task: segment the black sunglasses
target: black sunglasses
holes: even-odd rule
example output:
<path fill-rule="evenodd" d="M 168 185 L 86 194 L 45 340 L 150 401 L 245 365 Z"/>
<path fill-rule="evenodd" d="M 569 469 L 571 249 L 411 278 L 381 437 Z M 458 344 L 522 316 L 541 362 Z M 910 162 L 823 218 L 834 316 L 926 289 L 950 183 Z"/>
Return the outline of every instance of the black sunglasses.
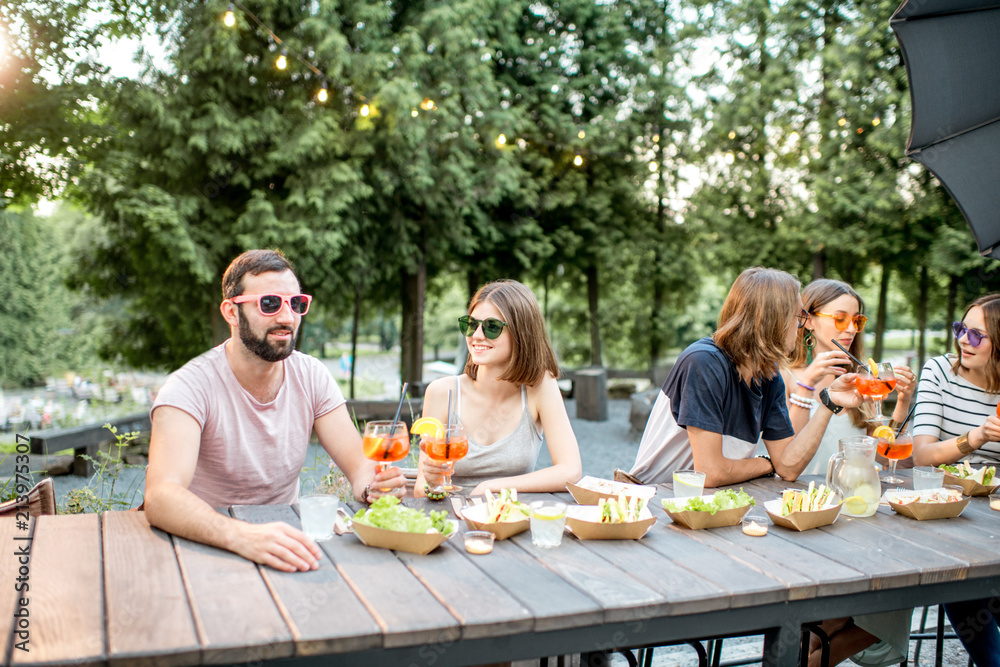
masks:
<path fill-rule="evenodd" d="M 496 340 L 501 334 L 507 323 L 495 318 L 488 318 L 484 320 L 478 320 L 470 316 L 463 316 L 458 318 L 459 328 L 462 333 L 467 337 L 472 337 L 481 324 L 482 325 L 483 335 L 489 340 Z"/>
<path fill-rule="evenodd" d="M 989 339 L 986 334 L 974 329 L 969 328 L 962 322 L 954 322 L 952 326 L 956 341 L 958 341 L 963 335 L 967 335 L 967 338 L 969 345 L 975 348 L 979 346 L 984 339 Z"/>

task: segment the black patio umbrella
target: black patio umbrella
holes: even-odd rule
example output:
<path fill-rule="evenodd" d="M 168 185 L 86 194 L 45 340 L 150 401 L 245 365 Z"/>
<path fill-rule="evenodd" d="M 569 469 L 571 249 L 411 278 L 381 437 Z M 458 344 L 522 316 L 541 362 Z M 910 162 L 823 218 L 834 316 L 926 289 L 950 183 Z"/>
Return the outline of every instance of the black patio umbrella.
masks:
<path fill-rule="evenodd" d="M 964 215 L 983 255 L 1000 259 L 1000 0 L 905 0 L 889 21 L 900 44 L 909 79 L 912 104 L 912 126 L 906 154 L 926 166 L 941 181 Z"/>

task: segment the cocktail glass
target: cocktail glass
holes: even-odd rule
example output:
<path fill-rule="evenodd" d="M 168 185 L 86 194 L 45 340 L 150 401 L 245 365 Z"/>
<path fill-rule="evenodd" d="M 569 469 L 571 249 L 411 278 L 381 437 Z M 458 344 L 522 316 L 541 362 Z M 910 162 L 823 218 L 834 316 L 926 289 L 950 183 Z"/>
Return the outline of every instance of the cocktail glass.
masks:
<path fill-rule="evenodd" d="M 468 437 L 462 424 L 456 423 L 444 426 L 442 435 L 423 435 L 420 446 L 422 451 L 433 461 L 443 464 L 445 469 L 439 484 L 431 488 L 431 492 L 436 494 L 460 491 L 462 487 L 453 484 L 451 479 L 455 462 L 465 457 L 468 453 L 469 446 Z"/>
<path fill-rule="evenodd" d="M 395 422 L 395 429 L 392 421 L 370 421 L 366 423 L 363 438 L 363 453 L 367 458 L 376 462 L 377 472 L 382 472 L 392 463 L 402 460 L 409 454 L 410 446 L 409 434 L 405 422 Z M 391 492 L 392 488 L 378 488 L 384 493 Z"/>
<path fill-rule="evenodd" d="M 874 416 L 866 421 L 882 423 L 882 401 L 896 386 L 897 381 L 891 363 L 878 363 L 877 368 L 877 373 L 873 373 L 869 366 L 859 366 L 857 370 L 856 389 L 861 396 L 868 398 L 872 401 Z"/>
<path fill-rule="evenodd" d="M 895 473 L 897 462 L 912 455 L 913 447 L 913 435 L 905 429 L 895 436 L 894 441 L 890 442 L 888 438 L 878 437 L 877 452 L 889 461 L 890 468 L 887 475 L 882 477 L 882 481 L 888 484 L 903 484 L 905 480 L 899 477 Z"/>

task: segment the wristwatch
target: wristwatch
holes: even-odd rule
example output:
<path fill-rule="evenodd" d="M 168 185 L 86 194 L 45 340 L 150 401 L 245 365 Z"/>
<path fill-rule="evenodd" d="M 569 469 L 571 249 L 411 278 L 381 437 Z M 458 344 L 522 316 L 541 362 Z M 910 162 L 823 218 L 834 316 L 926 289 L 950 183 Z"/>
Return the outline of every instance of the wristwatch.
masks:
<path fill-rule="evenodd" d="M 843 407 L 833 402 L 829 395 L 828 389 L 824 388 L 819 395 L 819 399 L 823 405 L 829 409 L 835 415 L 843 411 Z"/>
<path fill-rule="evenodd" d="M 974 450 L 969 443 L 969 438 L 970 432 L 967 432 L 957 437 L 956 444 L 960 452 L 964 455 L 972 454 Z"/>

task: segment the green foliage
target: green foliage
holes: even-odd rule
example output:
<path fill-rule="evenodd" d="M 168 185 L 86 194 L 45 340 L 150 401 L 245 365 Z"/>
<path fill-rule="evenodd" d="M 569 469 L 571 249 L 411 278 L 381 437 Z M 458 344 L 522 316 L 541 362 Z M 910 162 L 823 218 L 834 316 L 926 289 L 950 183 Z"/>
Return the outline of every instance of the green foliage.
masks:
<path fill-rule="evenodd" d="M 993 264 L 977 257 L 960 214 L 938 183 L 903 156 L 909 113 L 906 73 L 887 20 L 897 1 L 645 0 L 361 2 L 258 0 L 251 8 L 285 43 L 325 71 L 326 82 L 293 59 L 286 72 L 272 67 L 278 49 L 243 11 L 232 30 L 220 25 L 226 0 L 124 3 L 120 0 L 43 0 L 0 7 L 16 38 L 15 66 L 0 70 L 0 222 L 18 250 L 0 261 L 0 276 L 11 295 L 0 307 L 1 337 L 16 334 L 3 382 L 30 383 L 98 346 L 105 357 L 144 367 L 176 367 L 229 334 L 218 313 L 218 285 L 227 262 L 248 247 L 281 247 L 295 264 L 304 289 L 316 297 L 302 345 L 323 351 L 333 331 L 377 331 L 383 342 L 415 346 L 420 336 L 407 326 L 423 316 L 419 286 L 428 278 L 427 343 L 451 348 L 453 313 L 479 284 L 501 277 L 521 278 L 535 287 L 546 308 L 563 363 L 649 366 L 711 329 L 721 296 L 736 273 L 754 263 L 784 268 L 802 277 L 834 275 L 871 290 L 876 276 L 892 276 L 890 300 L 867 304 L 886 326 L 916 323 L 924 306 L 935 324 L 979 294 L 1000 286 Z M 166 71 L 148 68 L 139 80 L 113 79 L 101 67 L 75 62 L 75 51 L 108 37 L 136 34 L 154 24 L 170 49 Z M 65 188 L 99 220 L 63 214 L 51 249 L 43 242 L 54 229 L 28 215 L 23 206 Z M 84 300 L 68 299 L 62 284 L 65 275 Z M 325 82 L 331 98 L 322 105 L 312 95 Z M 52 306 L 39 310 L 26 292 Z"/>
<path fill-rule="evenodd" d="M 122 469 L 131 468 L 140 468 L 144 466 L 125 463 L 122 457 L 122 449 L 132 445 L 139 434 L 138 432 L 118 433 L 117 428 L 108 423 L 103 426 L 116 438 L 112 446 L 113 455 L 99 450 L 96 458 L 86 455 L 82 457 L 95 465 L 95 472 L 85 487 L 71 490 L 67 493 L 59 510 L 63 514 L 98 513 L 130 509 L 135 505 L 139 494 L 138 481 L 133 481 L 126 490 L 116 489 Z"/>

